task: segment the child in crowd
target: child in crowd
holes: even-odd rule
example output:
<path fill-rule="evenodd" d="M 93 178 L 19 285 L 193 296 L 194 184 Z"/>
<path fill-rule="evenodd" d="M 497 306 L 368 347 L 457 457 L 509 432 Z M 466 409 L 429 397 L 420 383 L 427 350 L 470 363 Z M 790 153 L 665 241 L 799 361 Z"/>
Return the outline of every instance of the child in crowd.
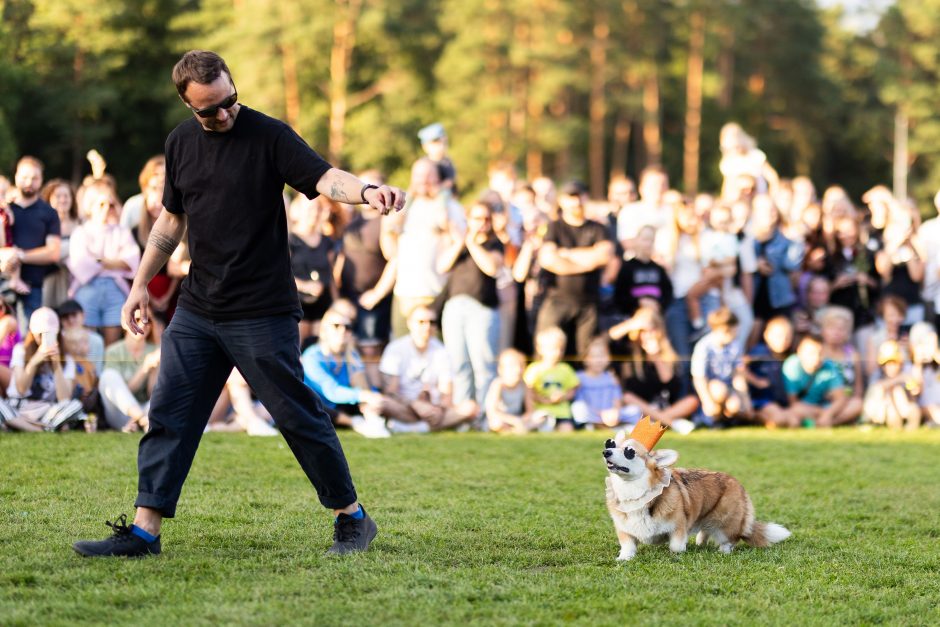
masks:
<path fill-rule="evenodd" d="M 919 406 L 923 409 L 923 421 L 934 426 L 940 425 L 940 350 L 937 333 L 927 322 L 920 322 L 913 325 L 910 334 L 910 346 L 912 361 L 912 375 L 916 388 Z"/>
<path fill-rule="evenodd" d="M 907 346 L 907 330 L 903 324 L 907 314 L 907 305 L 903 299 L 894 295 L 887 295 L 880 299 L 876 308 L 877 313 L 876 330 L 869 337 L 864 362 L 865 372 L 871 382 L 877 379 L 880 371 L 876 363 L 876 357 L 880 346 L 887 340 L 894 340 L 902 346 Z"/>
<path fill-rule="evenodd" d="M 818 316 L 823 344 L 823 358 L 831 361 L 839 368 L 845 385 L 847 398 L 846 405 L 842 412 L 848 420 L 854 421 L 861 415 L 864 389 L 861 362 L 859 355 L 851 342 L 854 319 L 852 312 L 847 308 L 839 306 L 829 306 L 820 311 Z"/>
<path fill-rule="evenodd" d="M 614 304 L 618 314 L 624 317 L 631 317 L 641 305 L 650 306 L 663 313 L 672 300 L 672 283 L 665 269 L 651 259 L 656 231 L 653 226 L 647 225 L 640 228 L 636 237 L 631 240 L 631 257 L 623 262 L 616 279 L 614 295 Z"/>
<path fill-rule="evenodd" d="M 701 401 L 701 410 L 708 422 L 725 424 L 737 420 L 746 419 L 751 414 L 740 344 L 735 341 L 738 328 L 738 318 L 725 306 L 708 315 L 708 324 L 712 331 L 700 340 L 693 351 L 690 367 L 694 387 Z"/>
<path fill-rule="evenodd" d="M 792 417 L 786 410 L 789 404 L 782 369 L 783 363 L 790 351 L 793 342 L 794 327 L 786 316 L 777 316 L 768 322 L 763 333 L 763 342 L 757 344 L 748 354 L 746 376 L 754 417 L 768 428 L 800 426 L 792 423 Z"/>
<path fill-rule="evenodd" d="M 585 369 L 578 372 L 579 385 L 572 408 L 573 417 L 577 423 L 602 426 L 613 428 L 622 422 L 637 422 L 640 418 L 639 412 L 634 408 L 634 413 L 628 416 L 622 416 L 622 390 L 619 382 L 610 370 L 611 358 L 608 341 L 601 336 L 592 340 L 584 357 Z"/>
<path fill-rule="evenodd" d="M 720 302 L 727 302 L 732 283 L 732 279 L 737 271 L 737 261 L 740 250 L 740 243 L 732 231 L 733 217 L 731 207 L 725 204 L 717 204 L 711 209 L 709 217 L 709 229 L 702 233 L 700 241 L 702 264 L 717 277 L 715 281 L 697 284 L 687 295 L 688 314 L 693 328 L 693 336 L 702 334 L 705 330 L 705 321 L 703 316 L 709 313 L 708 309 L 714 310 Z"/>
<path fill-rule="evenodd" d="M 864 421 L 879 425 L 884 425 L 893 429 L 901 429 L 916 430 L 920 425 L 922 413 L 917 401 L 917 386 L 911 372 L 910 364 L 905 365 L 905 359 L 901 347 L 897 341 L 887 340 L 879 347 L 877 359 L 880 370 L 880 378 L 870 385 L 865 397 L 864 408 Z"/>
<path fill-rule="evenodd" d="M 9 203 L 10 183 L 5 177 L 0 177 L 0 249 L 8 249 L 12 255 L 14 250 L 13 235 L 14 213 Z M 30 294 L 31 288 L 22 279 L 20 275 L 20 266 L 18 265 L 3 275 L 6 279 L 5 283 L 0 286 L 0 291 L 11 290 L 17 294 Z"/>
<path fill-rule="evenodd" d="M 790 425 L 829 427 L 847 423 L 855 419 L 851 412 L 843 413 L 847 400 L 844 381 L 838 367 L 831 361 L 824 358 L 822 339 L 817 335 L 806 335 L 797 346 L 797 353 L 787 358 L 783 365 L 783 374 L 790 405 Z"/>
<path fill-rule="evenodd" d="M 574 369 L 569 365 L 561 361 L 567 342 L 564 332 L 559 327 L 549 327 L 539 332 L 535 337 L 536 349 L 539 360 L 530 364 L 524 374 L 524 380 L 527 386 L 529 401 L 536 411 L 547 413 L 554 422 L 558 431 L 569 432 L 581 427 L 575 423 L 571 408 L 571 402 L 575 396 L 580 382 Z"/>
<path fill-rule="evenodd" d="M 492 432 L 522 434 L 537 430 L 547 424 L 552 424 L 547 413 L 531 411 L 527 400 L 528 392 L 523 376 L 526 366 L 526 358 L 520 351 L 513 349 L 506 349 L 499 355 L 497 377 L 490 386 L 487 394 L 485 409 L 488 429 Z"/>
<path fill-rule="evenodd" d="M 97 430 L 97 420 L 99 412 L 100 400 L 98 389 L 98 377 L 94 366 L 89 359 L 89 332 L 83 328 L 63 328 L 61 333 L 64 354 L 69 356 L 75 361 L 75 376 L 73 380 L 73 398 L 81 401 L 82 409 L 88 414 L 84 424 L 86 431 L 93 432 Z"/>

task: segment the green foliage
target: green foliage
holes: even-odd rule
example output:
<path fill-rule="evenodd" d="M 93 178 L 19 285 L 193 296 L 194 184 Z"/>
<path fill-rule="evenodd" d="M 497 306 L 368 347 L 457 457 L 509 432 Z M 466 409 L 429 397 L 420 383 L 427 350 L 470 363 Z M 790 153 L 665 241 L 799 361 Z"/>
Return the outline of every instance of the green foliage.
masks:
<path fill-rule="evenodd" d="M 820 186 L 839 181 L 856 196 L 870 184 L 889 180 L 894 112 L 903 109 L 911 122 L 912 188 L 921 200 L 940 185 L 940 124 L 933 117 L 940 75 L 940 0 L 898 0 L 871 33 L 850 32 L 841 26 L 838 10 L 821 11 L 813 0 L 584 0 L 73 0 L 0 0 L 0 169 L 8 171 L 19 153 L 35 153 L 48 163 L 50 172 L 78 178 L 85 172 L 84 151 L 95 146 L 105 153 L 126 194 L 135 191 L 136 169 L 159 149 L 168 131 L 187 115 L 170 84 L 169 71 L 181 52 L 192 47 L 215 49 L 229 61 L 243 103 L 291 122 L 312 145 L 351 170 L 377 166 L 403 185 L 411 162 L 422 153 L 414 133 L 435 119 L 446 125 L 464 189 L 471 194 L 485 185 L 487 168 L 496 161 L 512 161 L 525 176 L 587 177 L 591 79 L 603 80 L 604 163 L 623 162 L 634 176 L 646 163 L 652 147 L 645 145 L 643 89 L 654 76 L 660 93 L 654 114 L 661 130 L 663 159 L 674 185 L 682 179 L 690 16 L 699 11 L 705 19 L 705 34 L 700 176 L 704 189 L 719 186 L 717 138 L 721 124 L 735 119 L 753 134 L 782 175 L 810 174 Z M 349 19 L 348 72 L 336 74 L 337 25 Z M 613 142 L 613 127 L 626 121 L 631 132 L 629 146 Z M 601 68 L 590 54 L 602 40 L 607 59 Z"/>
<path fill-rule="evenodd" d="M 937 431 L 903 434 L 847 430 L 787 432 L 741 429 L 679 437 L 667 434 L 659 446 L 678 450 L 682 467 L 702 467 L 731 473 L 741 481 L 753 499 L 757 517 L 788 526 L 794 537 L 767 550 L 742 547 L 724 556 L 711 544 L 673 558 L 666 546 L 641 546 L 635 560 L 617 564 L 618 544 L 604 502 L 603 434 L 542 435 L 519 438 L 480 434 L 401 436 L 379 442 L 344 433 L 343 442 L 361 499 L 380 527 L 372 552 L 346 559 L 326 559 L 332 523 L 282 440 L 213 433 L 204 437 L 175 519 L 163 526 L 163 555 L 143 560 L 87 560 L 70 551 L 73 540 L 107 535 L 103 522 L 130 510 L 135 494 L 137 437 L 118 434 L 0 434 L 5 481 L 0 482 L 0 612 L 4 625 L 49 624 L 265 624 L 577 624 L 724 625 L 915 625 L 935 623 L 940 587 L 936 513 L 940 505 Z"/>

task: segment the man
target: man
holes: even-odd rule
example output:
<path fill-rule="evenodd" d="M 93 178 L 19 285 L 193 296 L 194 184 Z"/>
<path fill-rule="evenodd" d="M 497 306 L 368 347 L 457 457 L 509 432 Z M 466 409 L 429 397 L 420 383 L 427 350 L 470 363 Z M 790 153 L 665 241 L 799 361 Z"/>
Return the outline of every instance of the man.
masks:
<path fill-rule="evenodd" d="M 289 264 L 287 222 L 281 193 L 286 183 L 311 198 L 321 193 L 344 203 L 367 203 L 384 212 L 403 207 L 404 195 L 398 188 L 366 186 L 355 176 L 331 167 L 285 124 L 239 104 L 236 89 L 225 61 L 213 52 L 194 50 L 183 55 L 172 74 L 179 96 L 194 115 L 171 132 L 166 143 L 164 210 L 154 224 L 140 266 L 122 312 L 122 323 L 138 334 L 149 324 L 147 285 L 175 250 L 187 228 L 192 265 L 183 283 L 177 311 L 162 337 L 160 370 L 151 403 L 148 432 L 141 440 L 138 459 L 139 485 L 134 524 L 128 527 L 123 516 L 109 539 L 76 543 L 73 548 L 84 556 L 142 556 L 160 553 L 161 520 L 175 516 L 178 499 L 211 411 L 233 367 L 237 367 L 275 421 L 318 494 L 320 502 L 336 514 L 333 545 L 328 552 L 338 554 L 366 550 L 376 534 L 376 525 L 359 505 L 343 452 L 328 415 L 314 392 L 304 385 L 299 352 L 299 300 Z"/>
<path fill-rule="evenodd" d="M 382 438 L 390 435 L 381 416 L 384 398 L 370 389 L 366 377 L 365 367 L 357 351 L 351 345 L 354 320 L 343 310 L 354 308 L 352 304 L 341 300 L 333 303 L 321 320 L 318 343 L 311 346 L 302 353 L 301 360 L 306 384 L 319 394 L 335 425 L 349 427 L 361 435 L 371 438 Z"/>
<path fill-rule="evenodd" d="M 658 230 L 671 223 L 673 217 L 663 198 L 668 190 L 669 179 L 664 169 L 657 166 L 647 166 L 640 175 L 639 192 L 640 200 L 622 206 L 617 218 L 617 239 L 625 249 L 630 250 L 630 242 L 644 225 L 651 225 Z"/>
<path fill-rule="evenodd" d="M 580 182 L 571 182 L 562 189 L 558 199 L 562 217 L 550 224 L 538 254 L 538 262 L 547 275 L 547 289 L 537 319 L 537 331 L 557 326 L 562 328 L 568 339 L 568 354 L 584 355 L 597 329 L 601 271 L 614 254 L 614 248 L 603 225 L 586 219 L 584 208 L 585 188 Z"/>
<path fill-rule="evenodd" d="M 448 233 L 452 227 L 462 232 L 467 228 L 463 209 L 451 194 L 441 188 L 438 167 L 426 157 L 416 161 L 412 167 L 408 209 L 406 213 L 382 221 L 383 251 L 388 251 L 389 259 L 394 256 L 397 260 L 392 317 L 392 336 L 396 338 L 407 334 L 407 318 L 416 307 L 432 303 L 441 293 L 445 285 L 445 278 L 436 269 L 436 262 L 439 250 L 443 245 L 443 234 Z"/>
<path fill-rule="evenodd" d="M 471 422 L 476 418 L 479 408 L 472 399 L 456 405 L 452 403 L 452 374 L 447 352 L 441 342 L 433 336 L 432 328 L 436 320 L 433 310 L 425 306 L 418 306 L 408 318 L 409 334 L 390 343 L 385 349 L 380 364 L 380 370 L 384 379 L 385 401 L 381 410 L 389 418 L 388 425 L 391 432 L 423 432 L 447 429 Z"/>
<path fill-rule="evenodd" d="M 20 295 L 18 301 L 18 315 L 21 327 L 25 327 L 32 313 L 42 305 L 42 285 L 46 275 L 55 270 L 60 259 L 60 222 L 57 211 L 39 197 L 43 179 L 43 165 L 36 157 L 24 156 L 18 161 L 15 175 L 16 199 L 11 205 L 14 214 L 13 237 L 13 246 L 3 249 L 0 255 L 0 271 L 11 272 L 20 266 L 22 279 L 30 288 L 29 294 Z"/>

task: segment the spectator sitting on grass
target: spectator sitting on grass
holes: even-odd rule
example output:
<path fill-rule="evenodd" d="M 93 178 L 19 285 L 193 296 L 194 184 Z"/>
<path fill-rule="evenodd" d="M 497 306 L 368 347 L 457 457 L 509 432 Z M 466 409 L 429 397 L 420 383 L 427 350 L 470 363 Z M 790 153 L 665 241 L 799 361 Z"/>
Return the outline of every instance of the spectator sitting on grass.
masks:
<path fill-rule="evenodd" d="M 924 413 L 925 423 L 928 419 L 935 425 L 940 425 L 940 351 L 937 332 L 927 322 L 920 322 L 913 326 L 910 333 L 910 346 L 912 361 L 912 376 L 918 392 L 918 402 Z"/>
<path fill-rule="evenodd" d="M 355 312 L 355 305 L 347 301 L 337 301 L 322 315 L 319 342 L 306 349 L 301 356 L 305 383 L 318 393 L 335 425 L 349 427 L 366 437 L 388 437 L 389 433 L 380 414 L 385 401 L 382 395 L 371 390 L 367 381 L 364 364 L 352 341 L 353 318 L 347 315 L 350 310 Z"/>
<path fill-rule="evenodd" d="M 536 351 L 539 359 L 530 364 L 524 374 L 531 404 L 537 412 L 545 412 L 551 417 L 550 422 L 554 422 L 558 431 L 569 432 L 584 426 L 574 421 L 571 405 L 580 383 L 576 373 L 572 367 L 562 361 L 567 340 L 563 331 L 557 327 L 549 327 L 538 332 L 535 339 Z"/>
<path fill-rule="evenodd" d="M 806 335 L 797 346 L 797 352 L 786 359 L 783 365 L 783 372 L 785 384 L 790 403 L 788 424 L 792 426 L 800 425 L 807 426 L 832 427 L 853 421 L 855 417 L 852 412 L 843 413 L 848 400 L 845 390 L 845 384 L 839 369 L 832 361 L 824 359 L 822 340 L 818 335 Z"/>
<path fill-rule="evenodd" d="M 88 359 L 95 368 L 96 373 L 102 373 L 105 366 L 105 345 L 104 338 L 98 333 L 85 326 L 85 315 L 82 307 L 76 300 L 67 300 L 60 305 L 57 310 L 63 332 L 74 329 L 82 329 L 87 336 L 88 345 Z"/>
<path fill-rule="evenodd" d="M 700 399 L 702 412 L 709 421 L 717 424 L 746 419 L 751 412 L 745 377 L 740 343 L 735 341 L 738 328 L 738 318 L 725 306 L 708 315 L 708 324 L 712 331 L 701 339 L 696 345 L 692 355 L 690 367 L 694 387 Z"/>
<path fill-rule="evenodd" d="M 907 312 L 907 305 L 904 300 L 897 296 L 888 294 L 880 299 L 876 308 L 877 314 L 876 330 L 869 336 L 863 361 L 863 365 L 867 377 L 871 380 L 876 380 L 880 372 L 876 363 L 876 358 L 879 347 L 886 341 L 891 340 L 898 342 L 902 346 L 907 345 L 907 333 L 903 325 Z"/>
<path fill-rule="evenodd" d="M 442 343 L 431 334 L 436 320 L 433 310 L 426 306 L 417 306 L 408 318 L 409 334 L 390 343 L 383 353 L 380 363 L 380 370 L 384 379 L 384 393 L 386 400 L 382 407 L 384 415 L 388 418 L 388 427 L 391 432 L 418 432 L 437 431 L 456 427 L 473 421 L 479 413 L 479 407 L 471 399 L 455 406 L 452 401 L 452 373 L 447 353 Z"/>
<path fill-rule="evenodd" d="M 782 370 L 783 364 L 792 347 L 794 335 L 794 326 L 786 316 L 777 316 L 768 321 L 763 333 L 763 342 L 759 343 L 748 353 L 746 374 L 752 406 L 755 418 L 769 428 L 780 427 L 799 427 L 799 421 L 793 422 L 793 417 L 787 410 L 789 402 Z"/>
<path fill-rule="evenodd" d="M 63 353 L 75 361 L 75 376 L 73 380 L 73 388 L 72 397 L 80 402 L 83 410 L 86 414 L 84 425 L 86 431 L 91 432 L 97 431 L 97 415 L 100 410 L 100 397 L 98 389 L 99 380 L 94 366 L 88 359 L 89 344 L 87 331 L 83 329 L 63 329 L 61 334 Z"/>
<path fill-rule="evenodd" d="M 218 399 L 209 419 L 207 430 L 219 432 L 244 432 L 251 436 L 277 436 L 280 432 L 272 426 L 272 416 L 260 401 L 253 398 L 251 389 L 237 368 L 233 368 Z"/>
<path fill-rule="evenodd" d="M 846 308 L 838 306 L 830 306 L 820 311 L 819 320 L 823 345 L 823 357 L 831 361 L 840 369 L 846 389 L 848 399 L 842 412 L 847 418 L 851 415 L 853 421 L 861 415 L 864 389 L 861 362 L 859 355 L 851 342 L 853 325 L 853 317 L 851 311 Z"/>
<path fill-rule="evenodd" d="M 866 422 L 886 426 L 892 429 L 902 429 L 915 430 L 920 426 L 922 415 L 916 396 L 919 391 L 915 380 L 912 376 L 910 364 L 906 364 L 902 350 L 897 341 L 887 340 L 879 348 L 877 359 L 881 372 L 879 380 L 870 385 L 865 397 L 864 408 L 864 418 Z"/>
<path fill-rule="evenodd" d="M 523 377 L 526 366 L 525 356 L 519 351 L 514 349 L 506 349 L 500 355 L 498 362 L 497 378 L 492 382 L 487 393 L 485 409 L 488 427 L 491 432 L 522 434 L 540 429 L 545 425 L 548 415 L 544 412 L 534 412 L 528 398 L 527 389 Z"/>
<path fill-rule="evenodd" d="M 0 405 L 0 415 L 9 428 L 27 431 L 57 430 L 68 424 L 82 420 L 84 416 L 80 402 L 72 399 L 73 383 L 76 373 L 75 361 L 61 350 L 62 344 L 58 317 L 52 309 L 42 307 L 33 312 L 29 322 L 29 331 L 23 341 L 15 346 L 11 357 L 12 379 L 7 392 L 8 402 Z"/>
<path fill-rule="evenodd" d="M 584 369 L 577 372 L 579 384 L 572 407 L 572 413 L 577 423 L 613 428 L 624 422 L 637 422 L 638 416 L 631 415 L 627 420 L 622 414 L 622 399 L 623 393 L 619 382 L 611 371 L 611 357 L 608 340 L 602 336 L 592 340 L 584 357 Z"/>
<path fill-rule="evenodd" d="M 10 364 L 13 348 L 22 340 L 15 314 L 10 304 L 0 298 L 0 389 L 6 390 L 12 378 L 12 372 Z"/>
<path fill-rule="evenodd" d="M 104 364 L 99 383 L 99 390 L 102 400 L 105 421 L 111 429 L 126 432 L 135 432 L 148 429 L 149 400 L 155 385 L 160 361 L 160 349 L 154 340 L 154 325 L 148 325 L 146 334 L 137 335 L 128 330 L 123 339 L 109 346 L 105 351 Z"/>
<path fill-rule="evenodd" d="M 670 427 L 678 433 L 687 434 L 696 427 L 689 419 L 699 408 L 699 399 L 689 391 L 685 372 L 666 333 L 666 326 L 662 314 L 653 308 L 643 306 L 638 309 L 633 318 L 612 328 L 609 333 L 617 340 L 625 335 L 630 338 L 631 354 L 622 369 L 624 411 L 621 417 L 624 422 L 634 421 L 645 415 Z"/>

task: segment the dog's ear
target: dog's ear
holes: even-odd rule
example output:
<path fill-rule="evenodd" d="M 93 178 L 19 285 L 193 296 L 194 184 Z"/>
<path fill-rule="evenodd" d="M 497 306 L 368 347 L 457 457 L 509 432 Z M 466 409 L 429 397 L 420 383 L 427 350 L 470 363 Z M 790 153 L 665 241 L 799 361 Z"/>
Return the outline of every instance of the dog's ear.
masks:
<path fill-rule="evenodd" d="M 677 451 L 668 449 L 663 449 L 652 452 L 652 457 L 657 466 L 661 468 L 665 468 L 673 465 L 677 462 L 679 455 Z"/>
<path fill-rule="evenodd" d="M 624 442 L 628 439 L 628 435 L 624 429 L 622 429 L 616 433 L 614 440 L 616 447 L 622 446 Z"/>

